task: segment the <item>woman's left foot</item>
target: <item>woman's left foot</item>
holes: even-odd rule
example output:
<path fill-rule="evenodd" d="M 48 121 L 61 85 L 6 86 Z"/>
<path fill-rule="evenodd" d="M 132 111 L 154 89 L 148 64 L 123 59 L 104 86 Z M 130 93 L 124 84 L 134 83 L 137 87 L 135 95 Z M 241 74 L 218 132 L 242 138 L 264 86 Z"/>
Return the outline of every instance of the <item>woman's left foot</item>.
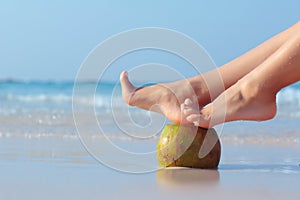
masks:
<path fill-rule="evenodd" d="M 128 79 L 128 73 L 124 71 L 120 76 L 120 80 L 122 88 L 122 95 L 125 102 L 129 105 L 138 107 L 143 109 L 157 112 L 162 114 L 175 123 L 189 123 L 182 115 L 180 107 L 185 98 L 192 98 L 194 102 L 198 102 L 197 98 L 193 89 L 187 80 L 183 80 L 175 82 L 164 84 L 160 84 L 139 88 L 135 87 Z"/>

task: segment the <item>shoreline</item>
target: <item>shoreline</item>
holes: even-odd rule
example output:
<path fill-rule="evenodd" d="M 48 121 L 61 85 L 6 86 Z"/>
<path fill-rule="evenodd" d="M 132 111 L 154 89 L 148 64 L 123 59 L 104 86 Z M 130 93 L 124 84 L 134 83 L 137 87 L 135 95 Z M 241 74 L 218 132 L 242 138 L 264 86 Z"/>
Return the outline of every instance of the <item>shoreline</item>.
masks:
<path fill-rule="evenodd" d="M 294 184 L 300 179 L 300 169 L 298 165 L 300 149 L 293 147 L 284 147 L 276 148 L 268 146 L 260 147 L 256 145 L 223 146 L 223 153 L 218 170 L 207 170 L 184 168 L 168 168 L 149 173 L 139 174 L 129 174 L 116 171 L 98 163 L 83 149 L 78 141 L 46 140 L 6 140 L 0 139 L 1 155 L 0 165 L 1 169 L 1 178 L 0 185 L 2 197 L 6 199 L 73 199 L 77 200 L 86 199 L 128 199 L 183 199 L 187 197 L 191 198 L 220 199 L 299 199 L 300 184 Z M 38 142 L 40 144 L 32 145 Z"/>

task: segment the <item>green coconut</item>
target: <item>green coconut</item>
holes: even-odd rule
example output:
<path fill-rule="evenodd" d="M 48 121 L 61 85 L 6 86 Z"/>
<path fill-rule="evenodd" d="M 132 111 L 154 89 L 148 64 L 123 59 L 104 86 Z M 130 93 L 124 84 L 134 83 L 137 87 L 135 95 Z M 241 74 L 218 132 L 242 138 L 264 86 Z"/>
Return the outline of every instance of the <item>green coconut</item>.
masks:
<path fill-rule="evenodd" d="M 159 140 L 157 146 L 157 158 L 158 162 L 161 167 L 175 167 L 175 166 L 196 168 L 211 169 L 217 168 L 220 160 L 221 151 L 221 147 L 219 139 L 217 134 L 214 129 L 206 129 L 199 127 L 188 125 L 167 124 L 164 128 L 162 132 Z"/>

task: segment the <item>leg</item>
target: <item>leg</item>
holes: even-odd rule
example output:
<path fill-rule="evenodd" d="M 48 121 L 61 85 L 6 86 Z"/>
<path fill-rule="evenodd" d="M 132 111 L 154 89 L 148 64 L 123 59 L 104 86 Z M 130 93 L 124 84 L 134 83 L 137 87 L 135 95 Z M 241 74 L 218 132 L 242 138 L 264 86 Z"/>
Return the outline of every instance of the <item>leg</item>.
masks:
<path fill-rule="evenodd" d="M 276 95 L 279 90 L 287 86 L 300 80 L 300 31 L 288 40 L 273 54 L 261 64 L 251 72 L 240 80 L 234 85 L 228 89 L 217 98 L 210 104 L 198 112 L 197 111 L 190 100 L 186 100 L 183 106 L 183 111 L 187 116 L 188 121 L 203 127 L 210 127 L 220 123 L 238 120 L 252 120 L 259 121 L 271 119 L 276 115 Z M 221 113 L 225 105 L 226 106 L 227 113 Z"/>
<path fill-rule="evenodd" d="M 209 103 L 213 100 L 226 89 L 236 82 L 256 67 L 279 48 L 286 40 L 298 30 L 300 29 L 300 23 L 298 23 L 245 54 L 229 63 L 224 65 L 217 69 L 195 77 L 167 84 L 154 85 L 149 87 L 139 88 L 134 87 L 129 81 L 128 78 L 127 73 L 123 72 L 120 77 L 122 88 L 122 94 L 125 101 L 128 105 L 136 106 L 143 109 L 155 111 L 163 114 L 175 123 L 186 122 L 186 120 L 181 118 L 180 104 L 187 98 L 191 98 L 194 102 L 198 101 L 198 105 L 200 108 Z M 221 86 L 214 84 L 214 78 L 219 76 L 220 75 L 224 82 Z M 212 94 L 208 93 L 212 90 Z M 206 86 L 205 80 L 208 84 Z M 223 86 L 224 83 L 225 89 Z"/>
<path fill-rule="evenodd" d="M 203 80 L 204 79 L 208 82 L 215 77 L 221 75 L 225 89 L 229 88 L 231 86 L 263 62 L 271 55 L 285 42 L 294 35 L 300 30 L 300 21 L 288 29 L 275 36 L 253 49 L 243 55 L 224 65 L 215 70 L 202 75 L 196 76 L 189 79 L 188 80 L 196 92 L 198 99 L 200 103 L 200 107 L 206 104 L 215 99 L 215 98 L 224 91 L 218 88 L 210 87 L 213 90 L 217 91 L 214 95 L 209 98 L 209 92 Z"/>

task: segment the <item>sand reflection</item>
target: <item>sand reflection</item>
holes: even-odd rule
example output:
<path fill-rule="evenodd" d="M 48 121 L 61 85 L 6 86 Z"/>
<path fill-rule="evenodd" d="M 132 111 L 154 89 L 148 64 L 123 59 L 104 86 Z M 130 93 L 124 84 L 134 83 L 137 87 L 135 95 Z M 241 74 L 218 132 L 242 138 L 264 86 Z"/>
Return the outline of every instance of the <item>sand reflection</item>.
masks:
<path fill-rule="evenodd" d="M 156 172 L 156 176 L 158 184 L 159 185 L 163 187 L 171 187 L 194 186 L 192 187 L 197 186 L 197 187 L 202 186 L 209 186 L 209 187 L 218 185 L 218 184 L 220 180 L 220 175 L 218 171 L 216 170 L 193 169 L 187 168 L 167 168 L 165 169 L 161 169 Z"/>

